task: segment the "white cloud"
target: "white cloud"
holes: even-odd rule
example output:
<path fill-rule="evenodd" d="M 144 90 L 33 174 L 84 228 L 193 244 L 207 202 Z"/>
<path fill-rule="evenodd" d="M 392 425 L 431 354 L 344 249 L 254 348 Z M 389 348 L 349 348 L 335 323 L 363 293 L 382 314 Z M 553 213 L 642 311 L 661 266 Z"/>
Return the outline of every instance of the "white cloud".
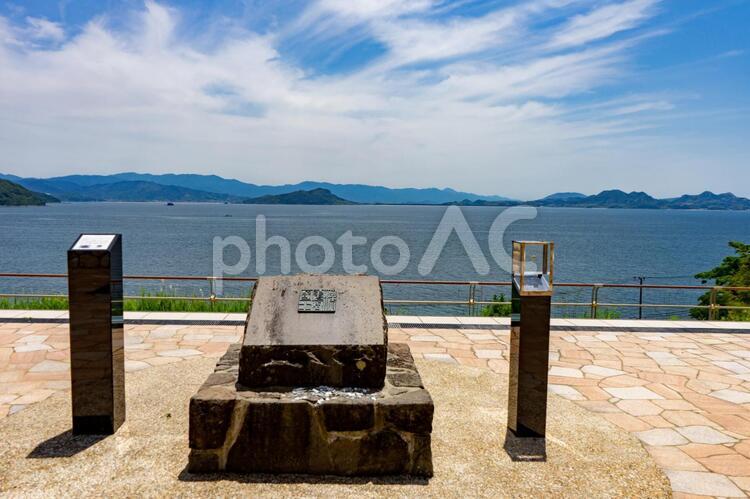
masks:
<path fill-rule="evenodd" d="M 660 0 L 631 0 L 626 2 L 610 4 L 597 8 L 586 14 L 573 17 L 550 41 L 548 45 L 551 48 L 564 48 L 582 45 L 594 41 L 607 38 L 617 33 L 634 28 L 653 14 L 654 7 Z"/>
<path fill-rule="evenodd" d="M 145 4 L 146 9 L 143 14 L 141 36 L 139 41 L 146 51 L 151 50 L 162 50 L 169 44 L 178 21 L 176 11 L 171 11 L 165 7 L 151 0 L 147 0 Z"/>
<path fill-rule="evenodd" d="M 420 61 L 446 59 L 491 48 L 497 48 L 502 42 L 505 34 L 515 29 L 516 14 L 510 12 L 503 12 L 475 19 L 465 20 L 454 20 L 446 23 L 426 22 L 415 20 L 405 20 L 399 23 L 389 22 L 377 22 L 373 29 L 375 35 L 389 46 L 393 55 L 393 64 L 397 65 Z"/>
<path fill-rule="evenodd" d="M 349 0 L 320 0 L 315 7 L 321 11 L 329 12 L 344 17 L 350 17 L 358 19 L 366 19 L 392 17 L 425 11 L 438 2 L 431 0 L 359 0 L 355 1 Z"/>
<path fill-rule="evenodd" d="M 473 99 L 482 98 L 490 102 L 537 98 L 560 98 L 570 95 L 583 93 L 612 79 L 618 74 L 622 55 L 607 49 L 593 49 L 586 51 L 570 54 L 535 58 L 528 62 L 499 67 L 488 67 L 484 65 L 457 65 L 444 69 L 448 77 L 436 87 L 444 90 L 449 94 L 465 99 Z"/>
<path fill-rule="evenodd" d="M 27 32 L 30 37 L 36 40 L 43 40 L 60 41 L 65 38 L 65 33 L 61 25 L 43 18 L 27 17 L 26 20 L 28 24 Z"/>
<path fill-rule="evenodd" d="M 743 56 L 746 53 L 745 50 L 737 49 L 733 49 L 735 50 L 730 50 L 719 54 L 718 58 L 731 58 Z"/>
<path fill-rule="evenodd" d="M 10 46 L 31 45 L 35 45 L 39 42 L 59 42 L 65 39 L 65 32 L 61 25 L 43 18 L 30 17 L 26 17 L 23 25 L 19 26 L 14 26 L 5 18 L 0 15 L 0 45 Z"/>
<path fill-rule="evenodd" d="M 656 101 L 654 102 L 644 102 L 618 108 L 612 111 L 612 115 L 623 115 L 639 113 L 650 111 L 668 111 L 674 109 L 674 105 L 669 102 L 663 101 Z"/>

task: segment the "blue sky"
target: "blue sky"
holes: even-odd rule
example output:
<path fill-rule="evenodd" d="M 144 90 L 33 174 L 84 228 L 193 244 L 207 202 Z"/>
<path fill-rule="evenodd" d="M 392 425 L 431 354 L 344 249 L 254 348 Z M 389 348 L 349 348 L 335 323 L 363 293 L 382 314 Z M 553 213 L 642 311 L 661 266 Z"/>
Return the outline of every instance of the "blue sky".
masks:
<path fill-rule="evenodd" d="M 28 176 L 127 171 L 212 173 L 257 183 L 282 183 L 310 180 L 408 186 L 435 186 L 527 198 L 565 190 L 593 193 L 606 188 L 645 190 L 660 197 L 711 190 L 750 196 L 750 0 L 530 0 L 523 2 L 491 0 L 194 0 L 176 1 L 28 0 L 0 3 L 0 171 Z"/>

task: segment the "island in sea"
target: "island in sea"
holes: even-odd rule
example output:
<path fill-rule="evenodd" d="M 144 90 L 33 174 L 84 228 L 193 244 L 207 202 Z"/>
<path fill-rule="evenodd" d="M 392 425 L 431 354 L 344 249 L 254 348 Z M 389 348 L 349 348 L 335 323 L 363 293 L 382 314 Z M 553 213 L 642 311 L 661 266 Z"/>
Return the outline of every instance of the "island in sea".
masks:
<path fill-rule="evenodd" d="M 677 198 L 657 199 L 644 192 L 633 192 L 627 193 L 620 190 L 607 190 L 595 195 L 587 196 L 576 193 L 566 193 L 554 194 L 541 199 L 523 202 L 503 201 L 465 200 L 445 204 L 464 206 L 511 206 L 521 204 L 543 207 L 613 208 L 648 209 L 694 209 L 717 210 L 750 210 L 750 199 L 736 196 L 731 193 L 716 194 L 709 191 L 696 195 L 683 195 Z"/>
<path fill-rule="evenodd" d="M 245 204 L 283 204 L 306 205 L 347 205 L 358 204 L 342 198 L 333 194 L 329 189 L 318 188 L 306 191 L 300 190 L 289 193 L 276 195 L 267 195 L 242 201 Z"/>
<path fill-rule="evenodd" d="M 60 201 L 51 196 L 29 190 L 22 186 L 7 180 L 0 179 L 0 206 L 39 206 Z"/>

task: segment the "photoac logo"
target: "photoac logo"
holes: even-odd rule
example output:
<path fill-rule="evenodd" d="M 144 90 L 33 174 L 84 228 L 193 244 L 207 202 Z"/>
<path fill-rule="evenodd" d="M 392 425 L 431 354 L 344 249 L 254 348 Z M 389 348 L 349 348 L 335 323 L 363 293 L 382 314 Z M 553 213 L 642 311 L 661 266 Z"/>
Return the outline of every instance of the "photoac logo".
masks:
<path fill-rule="evenodd" d="M 451 236 L 455 233 L 476 273 L 480 275 L 489 275 L 490 264 L 460 208 L 455 205 L 446 209 L 427 246 L 422 253 L 414 252 L 402 238 L 394 235 L 386 235 L 375 240 L 369 248 L 369 265 L 364 263 L 354 264 L 354 247 L 367 246 L 368 239 L 349 230 L 341 234 L 334 243 L 325 237 L 314 235 L 305 237 L 294 248 L 286 237 L 278 235 L 268 235 L 265 215 L 257 215 L 254 250 L 248 242 L 240 236 L 213 237 L 213 274 L 215 278 L 241 275 L 249 268 L 255 255 L 255 270 L 258 276 L 267 273 L 267 251 L 273 247 L 278 248 L 280 261 L 279 269 L 282 274 L 290 274 L 292 267 L 292 254 L 297 267 L 301 272 L 321 274 L 330 271 L 339 257 L 345 274 L 361 274 L 373 271 L 381 276 L 394 276 L 404 271 L 412 261 L 412 255 L 420 255 L 417 270 L 421 276 L 431 275 Z M 516 221 L 536 219 L 538 209 L 528 206 L 508 207 L 496 217 L 489 230 L 488 241 L 491 256 L 500 268 L 508 272 L 512 270 L 512 258 L 502 245 L 507 229 Z M 311 264 L 307 258 L 308 251 L 316 246 L 323 256 L 321 263 Z M 239 260 L 233 264 L 227 264 L 225 260 L 226 249 L 234 247 L 239 251 Z M 399 255 L 394 263 L 389 264 L 383 261 L 383 251 L 390 247 Z M 223 292 L 223 281 L 217 278 L 215 292 L 220 296 Z"/>

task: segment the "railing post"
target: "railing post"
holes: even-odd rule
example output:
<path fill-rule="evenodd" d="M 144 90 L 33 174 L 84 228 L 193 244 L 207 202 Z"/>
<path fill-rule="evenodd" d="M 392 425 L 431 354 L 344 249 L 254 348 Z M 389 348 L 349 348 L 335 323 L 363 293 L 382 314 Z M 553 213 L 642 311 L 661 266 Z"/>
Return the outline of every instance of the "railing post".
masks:
<path fill-rule="evenodd" d="M 592 287 L 591 311 L 591 319 L 597 319 L 598 297 L 599 285 L 594 284 Z"/>
<path fill-rule="evenodd" d="M 475 316 L 476 300 L 476 291 L 477 281 L 471 281 L 469 284 L 469 316 Z"/>
<path fill-rule="evenodd" d="M 638 276 L 634 278 L 638 280 L 639 280 L 639 311 L 638 318 L 639 320 L 643 319 L 643 298 L 644 290 L 643 285 L 646 278 L 645 276 Z"/>
<path fill-rule="evenodd" d="M 214 276 L 210 276 L 206 279 L 208 279 L 209 285 L 209 298 L 210 310 L 214 312 L 214 304 L 216 300 L 215 287 L 215 278 Z"/>
<path fill-rule="evenodd" d="M 710 292 L 710 298 L 708 316 L 709 321 L 713 321 L 716 320 L 717 300 L 717 288 L 713 287 Z"/>

